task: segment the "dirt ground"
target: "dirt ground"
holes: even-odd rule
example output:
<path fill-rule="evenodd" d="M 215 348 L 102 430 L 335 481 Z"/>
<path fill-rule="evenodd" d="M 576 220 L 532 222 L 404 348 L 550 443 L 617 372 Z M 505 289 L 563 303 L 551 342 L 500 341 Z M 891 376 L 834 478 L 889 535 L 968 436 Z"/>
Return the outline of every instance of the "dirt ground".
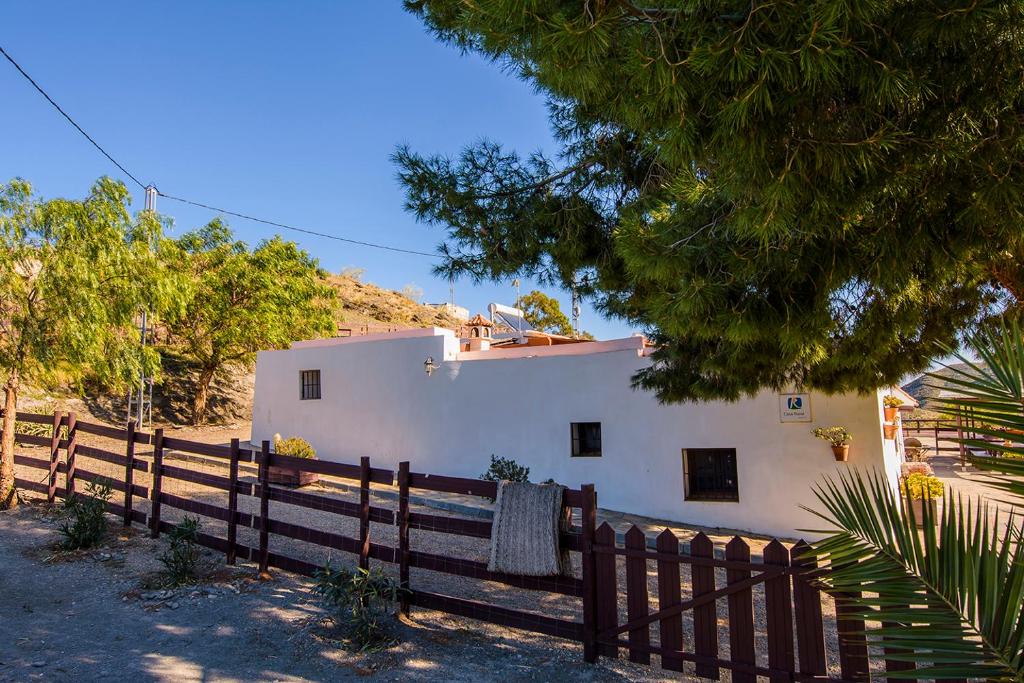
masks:
<path fill-rule="evenodd" d="M 219 571 L 212 583 L 166 592 L 152 589 L 145 580 L 160 568 L 156 556 L 165 549 L 166 540 L 153 541 L 140 532 L 112 533 L 102 548 L 68 557 L 55 552 L 56 520 L 44 505 L 33 503 L 0 515 L 0 601 L 5 614 L 0 621 L 0 681 L 318 681 L 355 679 L 373 681 L 544 681 L 548 680 L 623 681 L 688 680 L 620 661 L 584 664 L 579 645 L 418 609 L 396 626 L 399 644 L 381 653 L 352 654 L 331 638 L 325 620 L 328 616 L 310 591 L 311 582 L 286 572 L 276 572 L 272 581 L 259 581 L 251 564 Z M 111 517 L 111 530 L 121 531 Z"/>
<path fill-rule="evenodd" d="M 352 658 L 337 647 L 325 647 L 333 655 L 297 656 L 298 665 L 329 661 L 329 675 L 338 676 L 337 664 L 369 674 L 387 664 L 389 671 L 400 670 L 406 679 L 405 665 L 388 663 L 398 656 L 427 661 L 429 665 L 416 664 L 424 681 L 440 678 L 435 666 L 447 666 L 442 677 L 454 680 L 546 680 L 545 670 L 562 672 L 569 680 L 695 680 L 647 667 L 635 667 L 615 661 L 596 667 L 583 665 L 579 645 L 415 609 L 414 622 L 403 626 L 411 635 L 411 650 L 404 644 L 392 658 L 375 656 L 368 662 Z M 564 619 L 579 620 L 579 599 L 547 593 L 513 589 L 491 582 L 464 578 L 413 568 L 411 578 L 413 587 Z M 272 635 L 264 636 L 254 624 L 249 627 L 253 634 L 277 642 L 294 636 L 274 630 L 282 620 L 306 620 L 292 627 L 297 632 L 311 631 L 316 642 L 317 619 L 324 617 L 308 593 L 308 582 L 284 572 L 275 573 L 279 582 L 288 585 L 289 601 L 267 603 L 267 590 L 249 588 L 240 599 L 256 603 L 240 609 L 240 614 L 226 614 L 227 623 L 253 623 L 252 612 Z M 486 562 L 489 546 L 486 540 L 417 530 L 412 531 L 412 547 L 437 554 Z M 271 518 L 353 537 L 357 535 L 357 520 L 273 501 L 270 506 Z M 353 558 L 320 547 L 274 535 L 271 550 L 320 565 L 329 558 L 344 563 Z M 165 476 L 164 492 L 225 507 L 227 493 Z M 139 550 L 126 556 L 149 556 L 149 569 L 141 567 L 118 581 L 136 582 L 119 590 L 134 600 L 140 574 L 156 569 L 152 541 L 137 536 L 119 541 Z M 202 430 L 174 429 L 167 434 L 213 443 L 223 443 L 232 437 L 247 438 L 240 426 Z M 759 664 L 767 665 L 763 585 L 753 590 Z M 225 475 L 223 464 L 215 459 L 182 460 L 173 452 L 167 452 L 165 462 L 191 470 Z M 834 609 L 830 600 L 824 603 L 826 642 L 834 673 L 838 674 Z M 654 521 L 604 511 L 600 513 L 620 532 L 637 522 L 646 532 L 660 531 Z M 120 467 L 79 455 L 78 466 L 115 479 L 121 478 Z M 355 491 L 313 485 L 307 492 L 355 503 Z M 719 639 L 723 656 L 729 649 L 728 619 L 724 600 L 718 603 Z M 151 610 L 169 602 L 177 604 L 174 617 L 192 603 L 175 595 L 158 599 L 143 597 Z M 395 545 L 395 527 L 374 524 L 371 532 L 374 542 Z M 124 445 L 83 433 L 79 442 L 119 452 Z M 205 517 L 202 522 L 204 531 L 223 538 L 224 523 Z M 657 573 L 651 565 L 647 576 L 652 610 L 656 610 Z M 379 495 L 375 487 L 372 504 L 394 510 L 397 501 Z M 239 527 L 239 542 L 256 546 L 255 530 Z M 240 511 L 257 514 L 256 499 L 239 496 Z M 165 504 L 162 517 L 167 521 L 179 521 L 185 514 Z M 684 639 L 692 643 L 692 613 L 683 614 Z M 719 552 L 730 537 L 726 534 L 708 531 Z M 20 475 L 38 481 L 46 472 L 19 467 Z M 759 556 L 767 540 L 750 538 L 752 552 Z M 673 529 L 684 543 L 697 531 L 680 527 Z M 626 620 L 626 591 L 620 591 L 620 624 Z M 617 561 L 618 585 L 625 586 L 625 562 Z M 423 508 L 414 503 L 414 511 L 447 516 L 452 512 Z M 40 458 L 46 449 L 19 446 L 19 450 Z M 100 568 L 118 574 L 117 562 L 98 561 Z M 680 568 L 684 591 L 689 591 L 689 567 Z M 149 486 L 149 475 L 137 472 L 135 484 Z M 240 474 L 244 481 L 254 481 L 254 472 L 246 466 Z M 487 658 L 496 654 L 510 666 L 492 665 Z M 137 510 L 148 511 L 148 501 L 136 498 Z M 289 672 L 314 680 L 318 676 L 288 668 Z M 719 585 L 726 583 L 724 569 L 715 573 Z M 579 558 L 574 553 L 574 575 L 580 576 Z M 203 631 L 193 628 L 188 635 L 202 639 Z M 438 642 L 459 645 L 434 651 Z M 136 456 L 148 460 L 149 452 L 143 447 Z M 384 565 L 385 572 L 396 574 L 396 566 Z M 652 639 L 658 638 L 658 624 L 652 625 Z M 52 526 L 45 516 L 36 519 Z M 264 618 L 271 613 L 287 617 Z M 723 680 L 729 680 L 729 673 L 723 670 Z"/>

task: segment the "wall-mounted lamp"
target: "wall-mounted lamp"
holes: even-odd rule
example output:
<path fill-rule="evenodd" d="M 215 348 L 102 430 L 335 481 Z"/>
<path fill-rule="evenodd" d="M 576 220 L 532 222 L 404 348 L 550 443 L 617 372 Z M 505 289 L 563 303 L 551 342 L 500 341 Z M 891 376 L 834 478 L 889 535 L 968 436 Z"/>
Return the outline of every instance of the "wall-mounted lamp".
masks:
<path fill-rule="evenodd" d="M 423 363 L 424 369 L 427 375 L 430 376 L 437 367 L 432 357 L 428 357 Z"/>

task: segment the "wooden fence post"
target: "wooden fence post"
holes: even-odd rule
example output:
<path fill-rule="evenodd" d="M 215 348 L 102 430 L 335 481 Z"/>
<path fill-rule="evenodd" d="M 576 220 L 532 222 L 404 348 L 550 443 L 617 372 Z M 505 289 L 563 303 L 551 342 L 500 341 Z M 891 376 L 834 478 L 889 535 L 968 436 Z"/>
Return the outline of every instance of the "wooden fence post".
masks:
<path fill-rule="evenodd" d="M 151 537 L 156 539 L 159 535 L 160 527 L 162 469 L 163 445 L 163 429 L 159 428 L 154 431 L 153 444 L 153 462 L 150 517 Z"/>
<path fill-rule="evenodd" d="M 68 413 L 67 422 L 67 432 L 68 436 L 66 454 L 66 499 L 69 499 L 75 493 L 76 465 L 77 435 L 77 428 L 76 417 L 74 413 Z"/>
<path fill-rule="evenodd" d="M 59 460 L 59 450 L 62 421 L 62 417 L 59 411 L 55 410 L 53 417 L 53 427 L 50 448 L 49 473 L 48 483 L 47 500 L 48 504 L 54 504 L 56 497 L 57 479 Z"/>
<path fill-rule="evenodd" d="M 400 586 L 402 590 L 400 601 L 401 612 L 408 616 L 410 611 L 410 603 L 409 555 L 410 551 L 409 532 L 409 470 L 410 464 L 407 460 L 399 463 L 398 477 L 399 491 L 399 504 L 398 517 Z"/>
<path fill-rule="evenodd" d="M 755 636 L 752 589 L 743 590 L 728 595 L 728 611 L 730 644 L 730 659 L 735 662 L 756 665 Z M 725 555 L 727 561 L 750 564 L 750 546 L 738 536 L 734 536 L 726 546 Z M 750 569 L 730 568 L 726 572 L 726 582 L 731 585 L 751 579 Z M 732 679 L 733 683 L 756 683 L 757 676 L 748 672 L 732 671 Z"/>
<path fill-rule="evenodd" d="M 791 580 L 787 573 L 766 580 L 764 584 L 768 643 L 768 660 L 770 669 L 791 673 L 795 672 L 794 643 Z M 763 549 L 764 564 L 768 566 L 788 567 L 790 563 L 790 551 L 777 540 L 774 540 Z M 789 677 L 781 676 L 777 680 L 789 680 Z"/>
<path fill-rule="evenodd" d="M 135 457 L 136 422 L 130 419 L 127 424 L 126 446 L 125 453 L 126 457 L 125 468 L 124 512 L 123 523 L 125 527 L 130 527 L 132 522 L 133 500 L 133 484 Z"/>
<path fill-rule="evenodd" d="M 626 556 L 627 620 L 631 621 L 647 616 L 649 612 L 647 562 L 646 557 Z M 631 662 L 650 665 L 650 654 L 646 650 L 650 645 L 650 625 L 627 631 L 630 645 L 628 655 Z M 634 524 L 625 535 L 625 549 L 646 552 L 646 535 Z"/>
<path fill-rule="evenodd" d="M 907 651 L 903 648 L 883 647 L 885 659 L 885 669 L 887 673 L 892 673 L 917 669 L 915 663 L 890 658 L 890 655 L 898 655 Z M 882 622 L 883 628 L 899 628 L 899 624 L 891 622 Z M 898 683 L 902 680 L 907 680 L 890 676 L 886 678 L 887 683 Z"/>
<path fill-rule="evenodd" d="M 618 593 L 616 555 L 608 552 L 597 552 L 598 548 L 614 549 L 616 545 L 615 530 L 605 521 L 597 529 L 594 536 L 595 592 L 595 621 L 598 634 L 608 630 L 614 630 L 618 625 Z M 599 654 L 612 658 L 619 658 L 619 649 L 616 645 L 598 644 Z"/>
<path fill-rule="evenodd" d="M 595 561 L 593 547 L 596 529 L 596 496 L 593 484 L 586 484 L 581 486 L 582 501 L 581 510 L 582 541 L 581 554 L 582 573 L 583 631 L 584 660 L 589 663 L 596 662 L 598 658 L 596 613 L 596 584 Z"/>
<path fill-rule="evenodd" d="M 957 415 L 957 435 L 959 451 L 959 457 L 961 469 L 965 469 L 966 461 L 966 448 L 963 442 L 963 415 L 961 410 L 958 410 Z"/>
<path fill-rule="evenodd" d="M 855 610 L 850 603 L 849 598 L 842 595 L 835 595 L 835 602 L 841 673 L 843 679 L 850 681 L 869 681 L 869 671 L 868 650 L 864 634 L 865 630 L 865 621 L 851 614 Z M 851 594 L 850 597 L 857 597 L 857 594 Z"/>
<path fill-rule="evenodd" d="M 698 655 L 717 658 L 719 650 L 716 601 L 713 601 L 693 608 L 694 651 Z M 692 593 L 694 598 L 715 591 L 715 570 L 713 566 L 694 563 L 691 567 L 692 583 Z M 696 558 L 714 558 L 714 544 L 706 534 L 700 532 L 690 541 L 690 555 Z M 698 677 L 708 678 L 718 680 L 720 676 L 719 668 L 716 664 L 696 663 L 695 672 Z"/>
<path fill-rule="evenodd" d="M 360 458 L 360 496 L 359 539 L 360 543 L 359 560 L 359 568 L 369 570 L 370 532 L 370 460 L 367 455 Z"/>
<path fill-rule="evenodd" d="M 237 531 L 238 469 L 240 450 L 238 438 L 232 438 L 230 446 L 229 475 L 227 540 L 226 563 L 233 566 L 236 562 L 236 553 Z"/>
<path fill-rule="evenodd" d="M 259 536 L 259 573 L 264 577 L 268 576 L 269 564 L 269 471 L 271 457 L 269 440 L 263 440 L 261 446 L 261 452 L 258 477 L 260 486 L 260 513 Z"/>
<path fill-rule="evenodd" d="M 823 627 L 822 603 L 823 595 L 811 582 L 808 575 L 816 569 L 817 563 L 816 558 L 809 554 L 810 546 L 801 540 L 791 548 L 791 560 L 795 570 L 793 576 L 793 596 L 796 625 L 797 647 L 799 655 L 800 674 L 822 676 L 827 673 L 827 665 Z"/>

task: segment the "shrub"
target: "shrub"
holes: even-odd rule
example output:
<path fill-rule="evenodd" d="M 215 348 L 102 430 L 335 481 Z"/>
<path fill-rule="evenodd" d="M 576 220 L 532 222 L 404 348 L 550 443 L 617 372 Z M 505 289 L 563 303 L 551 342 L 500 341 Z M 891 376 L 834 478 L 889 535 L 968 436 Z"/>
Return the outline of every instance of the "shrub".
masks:
<path fill-rule="evenodd" d="M 368 570 L 360 568 L 353 570 L 332 568 L 329 562 L 314 575 L 315 589 L 329 609 L 334 610 L 344 625 L 347 635 L 355 649 L 362 652 L 381 649 L 397 641 L 390 633 L 385 622 L 394 615 L 394 606 L 405 591 L 390 577 L 379 568 Z"/>
<path fill-rule="evenodd" d="M 198 546 L 198 534 L 200 526 L 198 518 L 187 516 L 167 533 L 170 543 L 169 549 L 158 558 L 165 568 L 165 573 L 169 584 L 176 586 L 192 582 L 196 577 L 196 570 L 200 557 L 200 550 Z"/>
<path fill-rule="evenodd" d="M 901 473 L 904 478 L 914 474 L 921 474 L 927 476 L 932 476 L 934 473 L 932 466 L 926 462 L 906 462 L 901 465 Z"/>
<path fill-rule="evenodd" d="M 309 442 L 300 437 L 294 436 L 282 440 L 279 436 L 275 436 L 274 449 L 277 454 L 307 459 L 316 459 L 316 452 Z"/>
<path fill-rule="evenodd" d="M 65 518 L 58 529 L 63 538 L 60 546 L 66 550 L 73 550 L 89 548 L 97 545 L 102 539 L 107 529 L 106 504 L 112 494 L 110 483 L 104 479 L 98 479 L 87 484 L 85 492 L 72 494 L 64 501 L 63 510 Z"/>
<path fill-rule="evenodd" d="M 529 477 L 530 469 L 520 465 L 511 458 L 504 458 L 498 457 L 492 454 L 489 469 L 483 474 L 479 476 L 481 480 L 497 482 L 502 481 L 527 482 Z"/>
<path fill-rule="evenodd" d="M 901 492 L 904 497 L 908 497 L 913 500 L 918 500 L 927 498 L 932 499 L 942 497 L 944 493 L 944 488 L 941 481 L 936 477 L 919 473 L 914 473 L 904 478 L 901 482 Z"/>
<path fill-rule="evenodd" d="M 883 399 L 883 406 L 886 408 L 897 408 L 905 404 L 903 401 L 897 397 L 893 395 L 886 395 Z"/>
<path fill-rule="evenodd" d="M 819 427 L 813 430 L 813 435 L 818 438 L 828 441 L 834 446 L 841 446 L 847 444 L 852 440 L 852 436 L 846 427 L 837 425 L 824 428 Z"/>
<path fill-rule="evenodd" d="M 16 431 L 21 434 L 36 436 L 48 437 L 52 436 L 53 429 L 52 424 L 43 424 L 18 421 L 16 425 Z M 57 409 L 57 405 L 53 402 L 31 409 L 32 413 L 52 415 Z M 62 426 L 59 431 L 62 438 L 66 438 L 66 426 Z"/>

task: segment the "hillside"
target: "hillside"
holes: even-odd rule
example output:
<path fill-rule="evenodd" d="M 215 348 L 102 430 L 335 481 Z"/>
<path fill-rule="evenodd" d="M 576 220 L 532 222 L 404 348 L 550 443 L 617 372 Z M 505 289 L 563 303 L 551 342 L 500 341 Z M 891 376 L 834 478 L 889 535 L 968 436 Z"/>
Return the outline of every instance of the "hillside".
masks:
<path fill-rule="evenodd" d="M 930 400 L 935 398 L 943 389 L 947 388 L 947 383 L 939 378 L 952 376 L 953 372 L 950 368 L 940 368 L 934 371 L 935 377 L 923 374 L 903 385 L 903 389 L 921 403 L 922 407 L 926 408 Z M 951 368 L 964 368 L 966 364 L 952 364 Z"/>
<path fill-rule="evenodd" d="M 364 283 L 356 277 L 341 275 L 330 275 L 327 280 L 337 293 L 338 307 L 336 314 L 339 328 L 355 328 L 360 326 L 397 328 L 404 327 L 423 327 L 436 326 L 457 329 L 460 322 L 441 309 L 435 309 L 418 303 L 402 293 L 382 288 L 370 283 Z"/>
<path fill-rule="evenodd" d="M 335 316 L 340 335 L 358 335 L 407 328 L 437 326 L 457 329 L 461 323 L 444 311 L 418 303 L 402 293 L 360 281 L 357 276 L 329 275 L 327 281 L 336 292 L 337 304 Z M 154 388 L 154 423 L 161 425 L 183 425 L 189 423 L 190 399 L 194 391 L 194 373 L 188 363 L 177 355 L 173 348 L 161 347 L 163 374 Z M 51 410 L 55 407 L 87 413 L 113 424 L 123 423 L 126 416 L 125 396 L 111 394 L 92 388 L 82 392 L 82 398 L 72 391 L 31 388 L 25 394 L 21 410 Z M 254 369 L 234 367 L 217 374 L 211 384 L 209 419 L 211 425 L 242 424 L 250 419 L 254 377 Z"/>

